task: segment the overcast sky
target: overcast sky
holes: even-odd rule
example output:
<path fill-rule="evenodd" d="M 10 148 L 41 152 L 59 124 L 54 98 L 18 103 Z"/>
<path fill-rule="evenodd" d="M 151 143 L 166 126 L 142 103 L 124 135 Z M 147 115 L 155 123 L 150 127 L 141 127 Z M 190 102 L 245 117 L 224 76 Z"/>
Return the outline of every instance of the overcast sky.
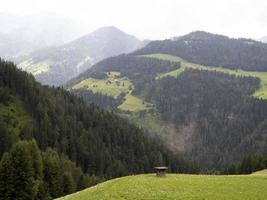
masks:
<path fill-rule="evenodd" d="M 140 38 L 161 39 L 182 35 L 195 30 L 202 30 L 226 35 L 234 37 L 241 37 L 258 38 L 267 35 L 267 0 L 1 0 L 0 12 L 6 12 L 23 15 L 46 12 L 59 14 L 70 18 L 81 23 L 90 31 L 102 26 L 113 25 L 123 30 Z"/>

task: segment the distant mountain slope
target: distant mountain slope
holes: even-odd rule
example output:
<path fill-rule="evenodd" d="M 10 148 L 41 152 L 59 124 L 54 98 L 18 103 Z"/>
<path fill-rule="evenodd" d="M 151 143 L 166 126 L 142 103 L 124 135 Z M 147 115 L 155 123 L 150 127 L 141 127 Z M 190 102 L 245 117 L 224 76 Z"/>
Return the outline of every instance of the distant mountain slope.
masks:
<path fill-rule="evenodd" d="M 25 16 L 19 16 L 7 13 L 0 13 L 0 56 L 9 59 L 13 59 L 16 57 L 28 54 L 32 51 L 49 46 L 54 45 L 61 45 L 74 39 L 81 35 L 82 27 L 67 18 L 59 16 L 55 14 L 48 13 L 27 15 Z"/>
<path fill-rule="evenodd" d="M 114 27 L 103 27 L 90 34 L 84 36 L 78 39 L 61 46 L 51 47 L 41 49 L 32 53 L 28 56 L 20 58 L 18 62 L 18 66 L 23 69 L 34 74 L 38 80 L 45 84 L 52 85 L 60 85 L 87 69 L 93 64 L 105 58 L 133 51 L 141 47 L 143 43 L 133 36 L 129 35 Z"/>
<path fill-rule="evenodd" d="M 137 55 L 159 53 L 169 54 L 181 57 L 191 62 L 211 66 L 224 67 L 232 69 L 240 69 L 254 71 L 267 71 L 267 44 L 248 39 L 234 39 L 223 36 L 200 31 L 197 31 L 177 38 L 172 40 L 155 41 L 148 44 L 145 48 L 138 50 L 133 54 Z"/>

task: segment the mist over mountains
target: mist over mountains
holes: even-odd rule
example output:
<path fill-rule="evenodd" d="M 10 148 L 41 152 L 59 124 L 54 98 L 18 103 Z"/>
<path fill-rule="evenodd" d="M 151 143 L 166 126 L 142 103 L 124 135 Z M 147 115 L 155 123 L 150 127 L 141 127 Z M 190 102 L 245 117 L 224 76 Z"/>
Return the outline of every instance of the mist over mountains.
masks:
<path fill-rule="evenodd" d="M 57 15 L 49 13 L 27 15 L 25 16 L 19 16 L 7 13 L 0 13 L 0 25 L 1 23 L 0 32 L 0 53 L 1 57 L 8 58 L 13 58 L 18 56 L 25 55 L 37 49 L 49 46 L 56 45 L 60 45 L 67 42 L 72 40 L 80 35 L 84 31 L 82 27 L 78 24 L 67 18 Z"/>

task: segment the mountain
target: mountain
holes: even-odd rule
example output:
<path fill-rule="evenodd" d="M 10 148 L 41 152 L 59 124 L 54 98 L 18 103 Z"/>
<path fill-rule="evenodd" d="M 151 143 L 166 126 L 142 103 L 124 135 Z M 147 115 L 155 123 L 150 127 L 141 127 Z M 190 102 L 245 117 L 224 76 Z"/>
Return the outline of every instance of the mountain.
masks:
<path fill-rule="evenodd" d="M 80 36 L 81 32 L 83 28 L 77 24 L 67 18 L 63 17 L 53 14 L 49 13 L 37 14 L 22 16 L 13 15 L 8 13 L 0 13 L 0 22 L 1 26 L 0 31 L 0 56 L 9 59 L 13 59 L 19 56 L 26 55 L 35 50 L 49 46 L 54 45 L 60 45 L 70 41 Z"/>
<path fill-rule="evenodd" d="M 82 97 L 89 102 L 94 103 L 108 110 L 114 111 L 145 129 L 152 135 L 162 137 L 172 151 L 180 153 L 188 159 L 196 161 L 203 169 L 210 170 L 214 169 L 220 170 L 232 164 L 238 163 L 246 156 L 256 154 L 265 154 L 267 150 L 266 124 L 267 120 L 267 101 L 266 72 L 256 71 L 245 71 L 242 65 L 237 65 L 236 57 L 230 58 L 224 56 L 239 48 L 232 44 L 248 45 L 243 41 L 250 41 L 245 39 L 236 40 L 225 37 L 202 32 L 195 32 L 172 40 L 151 42 L 145 47 L 132 53 L 109 58 L 99 62 L 86 71 L 70 81 L 66 85 L 72 92 Z M 257 69 L 259 63 L 254 54 L 239 58 L 238 63 L 246 63 L 248 59 L 254 57 L 254 65 L 250 65 L 249 69 Z M 265 51 L 265 44 L 256 42 L 250 45 L 251 49 L 257 49 L 261 56 Z M 214 65 L 208 66 L 200 62 L 189 62 L 187 58 L 208 62 L 214 58 Z M 188 41 L 188 47 L 180 48 L 184 41 Z M 221 60 L 229 64 L 219 68 Z M 225 54 L 219 54 L 215 56 L 215 52 L 225 52 Z M 208 54 L 207 49 L 213 50 Z M 230 66 L 237 66 L 231 70 Z"/>
<path fill-rule="evenodd" d="M 264 43 L 267 43 L 267 36 L 265 36 L 259 39 L 258 40 Z"/>
<path fill-rule="evenodd" d="M 96 62 L 108 57 L 130 52 L 140 48 L 144 43 L 133 36 L 129 35 L 114 27 L 103 27 L 91 33 L 61 46 L 48 47 L 43 49 L 38 50 L 25 57 L 19 58 L 18 66 L 23 69 L 34 74 L 37 80 L 45 84 L 52 85 L 60 85 L 87 69 Z"/>
<path fill-rule="evenodd" d="M 9 195 L 16 199 L 20 191 L 22 195 L 37 195 L 32 190 L 34 184 L 44 181 L 42 187 L 41 195 L 49 193 L 50 197 L 54 198 L 85 187 L 101 180 L 125 175 L 152 172 L 154 166 L 163 164 L 169 166 L 169 170 L 175 172 L 197 171 L 189 162 L 184 161 L 178 156 L 169 151 L 159 139 L 150 138 L 144 131 L 114 114 L 106 112 L 94 105 L 89 105 L 80 98 L 61 88 L 43 86 L 34 80 L 33 76 L 16 68 L 14 64 L 0 60 L 0 153 L 1 160 L 0 165 L 0 188 L 1 194 Z M 17 175 L 21 182 L 14 184 Z M 24 174 L 22 178 L 20 174 L 22 170 Z M 34 168 L 37 174 L 33 175 Z M 72 185 L 72 191 L 68 188 Z M 4 199 L 10 198 L 5 195 Z M 66 186 L 67 191 L 63 190 Z M 24 189 L 28 190 L 27 194 Z"/>
<path fill-rule="evenodd" d="M 235 39 L 229 38 L 225 36 L 213 34 L 201 31 L 197 31 L 177 38 L 172 40 L 156 41 L 150 43 L 146 47 L 135 52 L 135 55 L 142 54 L 146 54 L 159 53 L 168 54 L 181 57 L 186 60 L 191 62 L 209 66 L 223 67 L 231 69 L 241 69 L 253 71 L 267 71 L 267 44 L 259 42 L 249 39 Z"/>

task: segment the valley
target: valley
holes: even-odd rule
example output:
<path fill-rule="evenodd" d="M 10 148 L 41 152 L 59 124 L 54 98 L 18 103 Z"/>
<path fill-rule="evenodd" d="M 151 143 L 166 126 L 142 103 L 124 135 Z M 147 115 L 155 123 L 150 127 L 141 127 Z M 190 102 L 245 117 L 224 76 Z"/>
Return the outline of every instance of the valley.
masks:
<path fill-rule="evenodd" d="M 62 30 L 52 37 L 53 32 L 44 32 L 38 28 L 38 33 L 27 33 L 21 28 L 21 39 L 19 38 L 20 30 L 0 34 L 0 66 L 0 200 L 45 200 L 58 199 L 81 200 L 85 199 L 100 200 L 110 199 L 119 200 L 126 199 L 130 200 L 145 199 L 161 200 L 190 199 L 195 200 L 208 199 L 249 199 L 261 200 L 266 198 L 267 135 L 267 44 L 250 39 L 236 38 L 200 31 L 195 31 L 185 35 L 162 40 L 142 40 L 113 26 L 106 26 L 74 39 L 59 36 L 69 27 L 62 26 Z M 156 166 L 168 168 L 167 176 L 163 178 L 156 177 L 153 173 Z M 9 58 L 12 62 L 1 58 Z"/>

